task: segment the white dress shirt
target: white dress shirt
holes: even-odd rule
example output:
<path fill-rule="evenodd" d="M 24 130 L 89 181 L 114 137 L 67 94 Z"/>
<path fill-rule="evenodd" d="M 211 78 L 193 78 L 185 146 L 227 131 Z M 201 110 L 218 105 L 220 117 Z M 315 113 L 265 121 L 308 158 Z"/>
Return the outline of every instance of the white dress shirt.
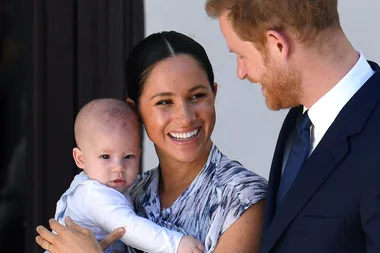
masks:
<path fill-rule="evenodd" d="M 100 240 L 117 228 L 124 227 L 126 232 L 120 240 L 126 244 L 137 249 L 143 250 L 144 252 L 169 253 L 176 253 L 183 234 L 162 227 L 145 218 L 140 217 L 136 215 L 129 195 L 124 195 L 116 190 L 102 184 L 97 181 L 88 179 L 87 175 L 81 173 L 76 175 L 70 187 L 62 196 L 57 204 L 55 219 L 64 225 L 64 217 L 69 216 L 75 222 L 81 226 L 93 231 L 96 238 Z"/>
<path fill-rule="evenodd" d="M 352 69 L 330 90 L 323 96 L 309 109 L 304 106 L 304 111 L 308 110 L 308 114 L 312 123 L 310 141 L 310 154 L 314 151 L 317 146 L 339 113 L 345 105 L 352 97 L 365 83 L 375 72 L 372 69 L 362 53 L 359 50 L 359 59 Z M 292 139 L 290 137 L 285 147 L 282 170 L 284 169 L 290 151 Z"/>

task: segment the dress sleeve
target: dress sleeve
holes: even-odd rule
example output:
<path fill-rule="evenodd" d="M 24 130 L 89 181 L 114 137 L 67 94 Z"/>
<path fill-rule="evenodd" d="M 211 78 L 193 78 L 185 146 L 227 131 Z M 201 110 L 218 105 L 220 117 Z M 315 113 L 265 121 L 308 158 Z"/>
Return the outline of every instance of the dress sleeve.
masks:
<path fill-rule="evenodd" d="M 176 253 L 180 241 L 183 235 L 177 232 L 166 229 L 144 218 L 142 218 L 136 215 L 131 204 L 123 194 L 113 189 L 96 182 L 90 182 L 92 183 L 87 185 L 85 195 L 85 206 L 88 211 L 89 217 L 96 224 L 97 224 L 107 232 L 110 233 L 115 229 L 119 227 L 125 227 L 126 232 L 121 239 L 125 244 L 145 252 L 160 253 L 169 252 Z"/>
<path fill-rule="evenodd" d="M 244 212 L 246 210 L 254 204 L 266 197 L 267 185 L 267 181 L 263 178 L 255 174 L 249 173 L 245 173 L 242 169 L 242 173 L 228 175 L 229 180 L 225 179 L 225 184 L 215 188 L 215 192 L 212 196 L 211 201 L 210 215 L 211 224 L 209 232 L 206 238 L 206 245 L 215 245 L 207 252 L 212 252 L 217 244 L 217 241 L 222 234 L 238 219 L 239 219 Z"/>
<path fill-rule="evenodd" d="M 266 197 L 265 191 L 259 190 L 266 188 L 266 185 L 264 184 L 260 186 L 258 185 L 248 185 L 244 186 L 244 185 L 232 186 L 228 186 L 223 190 L 225 191 L 220 201 L 219 209 L 218 211 L 223 215 L 221 227 L 219 236 L 223 233 L 238 219 L 239 219 L 244 212 L 246 210 L 254 204 Z"/>

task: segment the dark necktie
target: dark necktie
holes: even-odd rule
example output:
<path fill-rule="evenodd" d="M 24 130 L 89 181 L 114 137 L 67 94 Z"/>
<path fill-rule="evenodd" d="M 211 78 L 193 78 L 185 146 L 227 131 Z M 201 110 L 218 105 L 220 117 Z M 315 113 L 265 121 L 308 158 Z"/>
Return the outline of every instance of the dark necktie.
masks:
<path fill-rule="evenodd" d="M 279 205 L 288 191 L 292 185 L 298 173 L 304 162 L 307 158 L 309 153 L 310 147 L 310 128 L 312 124 L 310 120 L 308 114 L 307 110 L 301 117 L 299 122 L 297 126 L 297 130 L 296 135 L 293 141 L 289 154 L 281 179 L 280 186 L 277 195 L 277 206 Z"/>

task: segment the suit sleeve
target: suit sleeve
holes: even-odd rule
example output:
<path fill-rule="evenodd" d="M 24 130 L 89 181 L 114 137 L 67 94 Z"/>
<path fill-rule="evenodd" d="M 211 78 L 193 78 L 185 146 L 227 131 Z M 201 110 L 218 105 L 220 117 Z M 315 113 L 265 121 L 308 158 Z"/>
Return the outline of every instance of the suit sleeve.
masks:
<path fill-rule="evenodd" d="M 367 187 L 363 193 L 363 197 L 361 207 L 361 218 L 362 226 L 366 236 L 366 253 L 376 253 L 380 252 L 380 168 L 377 168 L 375 173 L 371 173 L 371 177 L 366 183 Z"/>
<path fill-rule="evenodd" d="M 147 219 L 137 216 L 133 210 L 133 208 L 124 195 L 113 189 L 96 182 L 92 182 L 86 189 L 86 205 L 90 218 L 96 224 L 103 228 L 106 232 L 110 233 L 115 229 L 121 227 L 125 228 L 126 232 L 121 239 L 125 244 L 145 252 L 160 253 L 176 253 L 181 239 L 183 235 L 177 232 L 169 230 L 158 225 Z"/>

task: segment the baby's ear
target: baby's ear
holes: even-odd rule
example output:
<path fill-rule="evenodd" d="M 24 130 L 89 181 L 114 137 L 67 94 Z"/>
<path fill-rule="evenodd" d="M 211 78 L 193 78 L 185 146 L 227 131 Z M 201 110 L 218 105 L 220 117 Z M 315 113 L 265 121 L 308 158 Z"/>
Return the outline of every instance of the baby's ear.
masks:
<path fill-rule="evenodd" d="M 84 161 L 83 154 L 81 150 L 79 148 L 75 147 L 73 150 L 73 157 L 76 164 L 80 169 L 84 169 L 85 166 Z"/>

